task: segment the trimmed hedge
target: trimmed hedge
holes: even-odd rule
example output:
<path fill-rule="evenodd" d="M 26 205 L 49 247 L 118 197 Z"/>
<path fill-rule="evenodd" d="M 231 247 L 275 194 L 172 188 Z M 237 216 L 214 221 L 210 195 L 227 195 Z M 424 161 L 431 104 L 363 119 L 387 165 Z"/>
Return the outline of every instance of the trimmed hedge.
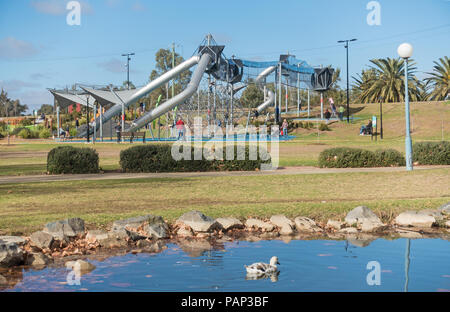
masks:
<path fill-rule="evenodd" d="M 70 174 L 93 173 L 99 173 L 99 158 L 98 154 L 94 149 L 88 148 L 78 148 L 71 146 L 59 146 L 49 151 L 47 158 L 47 171 L 52 174 Z"/>
<path fill-rule="evenodd" d="M 322 169 L 323 167 L 332 168 L 349 168 L 372 167 L 385 167 L 402 166 L 406 164 L 405 159 L 401 153 L 393 149 L 383 150 L 378 150 L 374 152 L 361 149 L 341 147 L 343 148 L 333 148 L 322 151 L 319 156 L 319 165 Z"/>
<path fill-rule="evenodd" d="M 450 165 L 450 142 L 446 141 L 442 141 L 440 142 L 421 142 L 413 144 L 413 161 L 417 162 L 421 165 Z"/>
<path fill-rule="evenodd" d="M 270 162 L 270 154 L 267 160 L 262 160 L 258 154 L 258 160 L 249 160 L 249 150 L 248 145 L 245 149 L 245 160 L 226 160 L 226 147 L 223 148 L 223 160 L 208 160 L 202 157 L 202 160 L 194 160 L 194 147 L 191 148 L 191 160 L 175 160 L 171 153 L 172 145 L 164 144 L 151 144 L 135 146 L 121 151 L 120 156 L 120 166 L 124 172 L 184 172 L 227 171 L 250 171 L 260 169 L 261 164 Z M 236 159 L 238 150 L 236 145 L 233 150 Z"/>

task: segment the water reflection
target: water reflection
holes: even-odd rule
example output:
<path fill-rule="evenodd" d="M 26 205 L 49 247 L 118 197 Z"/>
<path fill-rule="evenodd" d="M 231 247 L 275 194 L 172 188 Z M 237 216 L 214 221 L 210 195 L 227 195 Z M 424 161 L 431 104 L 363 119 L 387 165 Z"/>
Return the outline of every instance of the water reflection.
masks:
<path fill-rule="evenodd" d="M 272 283 L 273 282 L 277 282 L 280 274 L 280 271 L 276 271 L 276 272 L 268 274 L 253 274 L 247 273 L 245 277 L 245 280 L 255 280 L 270 279 Z"/>
<path fill-rule="evenodd" d="M 30 269 L 10 270 L 0 271 L 0 290 L 15 291 L 217 291 L 246 291 L 251 287 L 252 291 L 442 291 L 450 289 L 450 243 L 442 239 L 414 239 L 414 267 L 410 266 L 411 240 L 403 238 L 388 240 L 365 236 L 362 237 L 350 237 L 346 240 L 292 240 L 287 244 L 281 240 L 235 241 L 217 243 L 213 240 L 181 240 L 174 244 L 170 244 L 160 253 L 146 253 L 100 256 L 87 260 L 96 266 L 95 270 L 82 276 L 81 286 L 71 286 L 65 283 L 68 270 L 61 266 L 48 267 L 40 271 Z M 254 276 L 248 276 L 243 265 L 267 258 L 268 254 L 276 254 L 282 263 L 281 274 Z M 378 261 L 381 265 L 381 286 L 371 286 L 367 284 L 366 277 L 369 272 L 366 268 L 368 261 Z"/>

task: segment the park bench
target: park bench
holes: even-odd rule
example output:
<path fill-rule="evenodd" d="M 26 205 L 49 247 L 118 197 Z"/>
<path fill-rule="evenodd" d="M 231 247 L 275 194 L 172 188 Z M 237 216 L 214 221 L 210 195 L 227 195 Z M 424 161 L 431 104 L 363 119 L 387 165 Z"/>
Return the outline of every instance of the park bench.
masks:
<path fill-rule="evenodd" d="M 121 136 L 124 140 L 125 139 L 129 138 L 131 144 L 133 140 L 135 138 L 141 138 L 143 139 L 143 143 L 145 143 L 145 132 L 121 132 Z"/>

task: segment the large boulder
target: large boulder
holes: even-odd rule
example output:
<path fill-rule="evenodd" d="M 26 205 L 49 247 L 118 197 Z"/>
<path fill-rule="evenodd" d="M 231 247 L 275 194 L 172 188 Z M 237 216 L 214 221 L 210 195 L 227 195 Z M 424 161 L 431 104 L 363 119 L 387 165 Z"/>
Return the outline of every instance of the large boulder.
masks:
<path fill-rule="evenodd" d="M 426 228 L 432 227 L 432 225 L 437 221 L 434 217 L 422 212 L 412 211 L 408 211 L 402 213 L 395 218 L 395 223 L 402 226 L 423 227 L 428 227 Z"/>
<path fill-rule="evenodd" d="M 263 221 L 258 219 L 252 218 L 246 220 L 245 224 L 247 228 L 255 228 L 260 229 L 264 231 L 273 231 L 274 227 L 274 226 L 272 223 Z"/>
<path fill-rule="evenodd" d="M 108 238 L 108 233 L 100 230 L 90 230 L 86 235 L 86 239 L 91 242 L 97 242 Z"/>
<path fill-rule="evenodd" d="M 290 220 L 290 219 L 283 215 L 275 215 L 270 218 L 270 222 L 276 226 L 280 228 L 280 234 L 287 235 L 293 234 L 295 229 L 295 225 L 293 221 Z"/>
<path fill-rule="evenodd" d="M 92 271 L 96 268 L 95 265 L 92 264 L 86 261 L 79 259 L 81 260 L 73 261 L 69 261 L 65 263 L 66 268 L 67 268 L 74 271 L 79 274 L 82 275 L 86 274 Z"/>
<path fill-rule="evenodd" d="M 449 202 L 445 204 L 444 204 L 437 209 L 443 214 L 450 215 L 450 202 Z"/>
<path fill-rule="evenodd" d="M 188 225 L 193 231 L 198 232 L 211 232 L 215 230 L 221 230 L 222 226 L 217 221 L 210 217 L 206 216 L 202 213 L 198 211 L 191 211 L 184 214 L 177 219 L 177 223 L 182 224 Z"/>
<path fill-rule="evenodd" d="M 42 231 L 31 233 L 30 240 L 31 245 L 37 247 L 41 249 L 50 248 L 54 240 L 53 235 L 50 234 Z"/>
<path fill-rule="evenodd" d="M 228 231 L 229 230 L 236 229 L 240 229 L 244 228 L 244 227 L 243 223 L 239 220 L 235 218 L 229 217 L 225 217 L 223 218 L 217 218 L 216 221 L 222 226 L 224 230 Z"/>
<path fill-rule="evenodd" d="M 49 233 L 55 238 L 59 239 L 63 239 L 66 237 L 74 237 L 80 234 L 84 234 L 85 230 L 85 224 L 83 219 L 77 218 L 71 218 L 67 219 L 49 223 L 45 225 L 43 232 Z"/>
<path fill-rule="evenodd" d="M 2 243 L 6 244 L 11 243 L 19 245 L 21 245 L 25 244 L 26 240 L 24 238 L 17 236 L 0 236 L 0 243 Z"/>
<path fill-rule="evenodd" d="M 369 207 L 363 206 L 358 206 L 352 210 L 347 214 L 345 218 L 345 222 L 349 225 L 357 224 L 361 224 L 364 222 L 378 223 L 382 223 L 379 217 L 368 208 Z"/>
<path fill-rule="evenodd" d="M 130 234 L 135 238 L 138 236 L 156 238 L 167 238 L 169 230 L 168 226 L 161 216 L 156 216 L 150 214 L 142 216 L 135 217 L 122 220 L 118 220 L 114 222 L 112 227 L 112 231 L 121 232 L 125 231 Z M 137 230 L 139 233 L 138 235 Z"/>
<path fill-rule="evenodd" d="M 40 268 L 45 266 L 52 261 L 52 259 L 45 255 L 41 253 L 32 253 L 27 255 L 25 263 L 27 265 Z"/>
<path fill-rule="evenodd" d="M 318 226 L 317 225 L 315 221 L 309 218 L 305 217 L 295 217 L 294 221 L 297 231 L 302 232 L 322 232 L 322 229 Z"/>
<path fill-rule="evenodd" d="M 0 267 L 9 267 L 22 264 L 24 259 L 24 254 L 22 250 L 17 244 L 13 243 L 4 243 L 0 242 Z"/>

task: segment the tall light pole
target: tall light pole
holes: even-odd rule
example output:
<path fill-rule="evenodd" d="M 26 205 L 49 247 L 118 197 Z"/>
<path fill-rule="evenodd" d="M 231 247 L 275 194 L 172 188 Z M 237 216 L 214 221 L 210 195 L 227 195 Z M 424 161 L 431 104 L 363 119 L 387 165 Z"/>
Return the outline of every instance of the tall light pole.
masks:
<path fill-rule="evenodd" d="M 398 47 L 397 52 L 399 56 L 405 60 L 405 79 L 404 77 L 405 85 L 405 108 L 406 130 L 405 141 L 406 163 L 406 169 L 409 171 L 413 170 L 412 157 L 412 143 L 410 133 L 410 117 L 409 104 L 408 81 L 408 59 L 412 56 L 413 52 L 413 47 L 408 43 L 403 43 Z"/>
<path fill-rule="evenodd" d="M 132 59 L 129 57 L 135 55 L 135 53 L 125 53 L 127 54 L 122 54 L 122 56 L 126 56 L 127 58 L 127 66 L 126 64 L 127 70 L 127 87 L 129 91 L 130 88 L 129 71 L 129 61 Z"/>
<path fill-rule="evenodd" d="M 338 43 L 345 43 L 346 53 L 346 61 L 347 79 L 347 123 L 349 123 L 349 69 L 348 52 L 349 42 L 352 42 L 358 40 L 356 39 L 351 39 L 349 40 L 339 40 Z"/>

